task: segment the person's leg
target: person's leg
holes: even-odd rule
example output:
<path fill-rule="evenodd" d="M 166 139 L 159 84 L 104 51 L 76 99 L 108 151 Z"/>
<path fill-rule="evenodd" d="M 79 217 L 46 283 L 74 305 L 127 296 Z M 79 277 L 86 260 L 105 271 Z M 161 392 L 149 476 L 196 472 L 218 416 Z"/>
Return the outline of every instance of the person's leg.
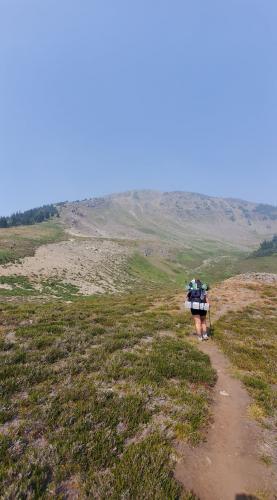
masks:
<path fill-rule="evenodd" d="M 204 335 L 204 332 L 206 335 L 207 331 L 206 316 L 201 316 L 201 331 Z"/>
<path fill-rule="evenodd" d="M 203 336 L 204 339 L 208 338 L 207 335 L 207 330 L 206 315 L 202 315 L 204 316 L 201 316 L 201 332 Z"/>
<path fill-rule="evenodd" d="M 201 330 L 202 332 L 201 327 L 201 320 L 200 315 L 195 315 L 193 316 L 195 324 L 196 332 L 199 338 L 201 338 L 202 337 Z"/>

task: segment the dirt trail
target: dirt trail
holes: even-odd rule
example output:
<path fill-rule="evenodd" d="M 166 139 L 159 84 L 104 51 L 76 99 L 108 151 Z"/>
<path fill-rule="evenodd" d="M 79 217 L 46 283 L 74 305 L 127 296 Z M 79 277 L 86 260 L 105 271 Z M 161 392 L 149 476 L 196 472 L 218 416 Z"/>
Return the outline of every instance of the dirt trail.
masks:
<path fill-rule="evenodd" d="M 206 442 L 195 448 L 179 445 L 179 452 L 183 458 L 178 463 L 176 469 L 176 477 L 184 486 L 187 490 L 191 490 L 202 500 L 231 500 L 264 498 L 272 500 L 277 498 L 277 475 L 273 468 L 263 464 L 259 458 L 261 444 L 263 440 L 263 430 L 256 422 L 248 418 L 247 412 L 251 399 L 240 381 L 231 375 L 231 366 L 228 360 L 212 340 L 205 342 L 199 343 L 199 348 L 210 357 L 213 367 L 217 370 L 218 378 L 214 393 L 213 422 L 209 429 Z M 220 285 L 213 292 L 215 298 L 219 292 L 223 293 L 222 307 L 218 309 L 217 317 L 232 309 L 236 310 L 240 308 L 242 299 L 244 304 L 259 301 L 259 292 L 251 288 L 251 282 L 246 282 L 240 278 L 231 278 Z M 263 285 L 255 281 L 256 288 Z M 229 300 L 232 292 L 232 302 Z M 242 495 L 254 495 L 246 497 Z"/>

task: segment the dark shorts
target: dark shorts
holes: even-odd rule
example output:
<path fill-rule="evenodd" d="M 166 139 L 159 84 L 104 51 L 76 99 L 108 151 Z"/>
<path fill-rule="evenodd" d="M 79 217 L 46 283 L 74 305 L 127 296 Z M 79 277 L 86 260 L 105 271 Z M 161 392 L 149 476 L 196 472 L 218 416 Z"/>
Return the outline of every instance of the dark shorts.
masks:
<path fill-rule="evenodd" d="M 204 310 L 192 309 L 191 310 L 192 315 L 195 315 L 193 316 L 197 315 L 203 317 L 205 317 L 207 315 L 207 311 Z"/>

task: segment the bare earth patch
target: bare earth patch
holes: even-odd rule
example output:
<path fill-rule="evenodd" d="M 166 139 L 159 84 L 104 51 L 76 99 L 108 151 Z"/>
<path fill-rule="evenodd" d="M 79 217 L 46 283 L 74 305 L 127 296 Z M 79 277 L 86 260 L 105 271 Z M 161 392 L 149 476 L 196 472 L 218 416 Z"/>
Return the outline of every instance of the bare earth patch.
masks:
<path fill-rule="evenodd" d="M 124 269 L 127 258 L 130 254 L 130 250 L 125 246 L 109 240 L 99 240 L 95 239 L 83 240 L 75 240 L 71 240 L 53 244 L 45 245 L 38 248 L 34 256 L 24 258 L 21 263 L 9 264 L 4 266 L 0 266 L 0 276 L 20 275 L 29 277 L 31 281 L 35 282 L 43 279 L 54 278 L 75 285 L 79 288 L 81 293 L 87 295 L 99 292 L 112 291 L 124 289 L 130 281 L 130 277 Z"/>

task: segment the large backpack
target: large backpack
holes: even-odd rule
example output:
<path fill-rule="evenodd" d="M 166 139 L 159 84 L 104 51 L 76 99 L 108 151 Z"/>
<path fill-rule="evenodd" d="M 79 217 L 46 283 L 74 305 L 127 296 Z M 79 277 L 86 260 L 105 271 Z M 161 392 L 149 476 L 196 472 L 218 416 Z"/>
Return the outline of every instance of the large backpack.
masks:
<path fill-rule="evenodd" d="M 207 285 L 202 283 L 200 280 L 192 280 L 187 287 L 188 293 L 188 300 L 192 302 L 200 302 L 205 303 L 206 301 L 206 295 Z"/>

